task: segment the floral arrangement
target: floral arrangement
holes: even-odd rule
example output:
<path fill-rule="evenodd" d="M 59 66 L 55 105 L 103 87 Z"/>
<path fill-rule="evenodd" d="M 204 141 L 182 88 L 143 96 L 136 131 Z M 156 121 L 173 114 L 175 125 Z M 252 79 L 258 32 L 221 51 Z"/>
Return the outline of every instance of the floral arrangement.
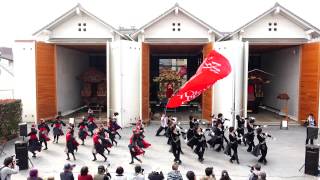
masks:
<path fill-rule="evenodd" d="M 156 82 L 168 82 L 181 83 L 183 79 L 182 78 L 176 71 L 172 70 L 162 70 L 164 71 L 160 72 L 159 76 L 154 78 L 153 81 Z"/>

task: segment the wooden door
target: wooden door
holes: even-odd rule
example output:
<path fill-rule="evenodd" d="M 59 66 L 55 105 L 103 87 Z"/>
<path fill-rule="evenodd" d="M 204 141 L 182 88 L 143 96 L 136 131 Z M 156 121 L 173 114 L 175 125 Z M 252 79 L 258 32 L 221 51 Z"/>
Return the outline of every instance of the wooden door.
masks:
<path fill-rule="evenodd" d="M 212 88 L 211 88 L 207 90 L 202 94 L 202 106 L 201 104 L 202 110 L 202 119 L 205 119 L 209 121 L 212 118 L 210 117 L 212 114 Z M 205 45 L 204 44 L 203 51 L 203 58 L 205 58 L 213 48 L 213 44 L 211 42 Z"/>
<path fill-rule="evenodd" d="M 142 43 L 142 61 L 141 66 L 142 72 L 141 77 L 142 75 L 142 87 L 141 92 L 142 90 L 141 105 L 141 110 L 142 120 L 145 122 L 149 122 L 150 120 L 149 100 L 150 82 L 150 49 L 148 44 L 144 43 Z"/>
<path fill-rule="evenodd" d="M 320 43 L 311 43 L 302 45 L 301 50 L 302 50 L 301 54 L 300 65 L 300 73 L 299 96 L 299 111 L 298 120 L 302 123 L 307 117 L 309 113 L 313 113 L 317 122 L 318 122 L 319 98 L 319 89 L 320 55 Z"/>
<path fill-rule="evenodd" d="M 53 117 L 57 114 L 56 81 L 56 62 L 55 55 L 56 51 L 56 46 L 51 44 L 41 42 L 37 42 L 36 45 L 36 93 L 37 119 L 38 122 L 40 118 L 46 118 Z"/>

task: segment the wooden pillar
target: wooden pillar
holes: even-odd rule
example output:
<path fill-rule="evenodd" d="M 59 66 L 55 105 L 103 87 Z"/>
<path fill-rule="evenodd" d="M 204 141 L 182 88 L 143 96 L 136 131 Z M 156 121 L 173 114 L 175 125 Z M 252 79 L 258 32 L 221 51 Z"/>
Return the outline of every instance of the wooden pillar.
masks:
<path fill-rule="evenodd" d="M 320 43 L 311 43 L 302 45 L 301 50 L 302 50 L 301 54 L 300 65 L 300 72 L 299 95 L 299 109 L 298 120 L 302 123 L 307 117 L 310 112 L 315 116 L 316 126 L 318 121 L 319 99 L 319 90 L 320 56 Z"/>
<path fill-rule="evenodd" d="M 142 110 L 142 118 L 143 122 L 148 123 L 150 120 L 149 100 L 150 86 L 150 49 L 148 44 L 144 43 L 142 43 L 142 64 L 141 62 L 142 68 L 141 67 L 142 71 L 142 102 L 141 106 Z"/>
<path fill-rule="evenodd" d="M 37 119 L 38 122 L 41 118 L 45 118 L 54 117 L 57 113 L 56 80 L 56 46 L 51 44 L 40 42 L 36 42 L 36 99 Z"/>
<path fill-rule="evenodd" d="M 202 118 L 207 120 L 210 121 L 212 113 L 212 88 L 211 88 L 207 90 L 202 94 Z M 205 58 L 213 48 L 213 44 L 211 42 L 204 45 L 203 50 L 203 58 Z"/>

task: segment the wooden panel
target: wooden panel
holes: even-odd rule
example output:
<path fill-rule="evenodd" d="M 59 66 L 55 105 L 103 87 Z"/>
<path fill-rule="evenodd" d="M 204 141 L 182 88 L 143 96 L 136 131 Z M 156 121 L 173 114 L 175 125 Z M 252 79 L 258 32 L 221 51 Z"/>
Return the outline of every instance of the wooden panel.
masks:
<path fill-rule="evenodd" d="M 211 88 L 207 90 L 202 94 L 202 118 L 207 120 L 210 121 L 212 113 L 212 88 Z M 211 42 L 205 45 L 204 44 L 203 51 L 203 58 L 205 58 L 213 48 L 212 44 Z"/>
<path fill-rule="evenodd" d="M 56 95 L 56 70 L 55 49 L 55 45 L 40 42 L 36 42 L 36 79 L 37 111 L 37 121 L 41 118 L 46 118 L 55 116 L 57 114 Z"/>
<path fill-rule="evenodd" d="M 299 96 L 299 113 L 298 118 L 300 122 L 306 119 L 309 113 L 313 113 L 317 122 L 318 118 L 319 100 L 319 84 L 320 50 L 320 43 L 311 43 L 309 44 L 302 45 L 302 50 L 300 66 L 300 73 Z"/>
<path fill-rule="evenodd" d="M 142 43 L 142 84 L 142 119 L 144 122 L 148 122 L 150 121 L 149 106 L 149 95 L 150 87 L 149 89 L 150 67 L 150 52 L 149 45 L 145 43 Z"/>

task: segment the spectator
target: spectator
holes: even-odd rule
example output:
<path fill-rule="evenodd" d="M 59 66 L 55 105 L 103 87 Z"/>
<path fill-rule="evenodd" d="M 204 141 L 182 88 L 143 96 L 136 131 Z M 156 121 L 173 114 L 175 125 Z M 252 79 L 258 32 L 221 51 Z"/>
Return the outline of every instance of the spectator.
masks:
<path fill-rule="evenodd" d="M 266 173 L 263 171 L 261 171 L 258 176 L 258 180 L 266 180 Z"/>
<path fill-rule="evenodd" d="M 133 180 L 144 180 L 145 179 L 143 173 L 144 169 L 142 169 L 140 165 L 136 165 L 135 168 L 135 173 L 132 179 Z"/>
<path fill-rule="evenodd" d="M 9 157 L 5 158 L 3 163 L 4 165 L 0 172 L 1 178 L 3 180 L 11 180 L 11 175 L 13 174 L 17 174 L 19 172 L 19 168 L 16 164 L 16 162 L 13 157 Z"/>
<path fill-rule="evenodd" d="M 249 178 L 249 180 L 258 180 L 258 177 L 261 171 L 261 166 L 258 164 L 254 165 L 251 169 L 251 174 Z"/>
<path fill-rule="evenodd" d="M 206 175 L 205 176 L 200 179 L 202 180 L 216 180 L 215 176 L 213 172 L 213 167 L 208 167 L 205 169 L 205 173 Z"/>
<path fill-rule="evenodd" d="M 127 177 L 123 175 L 124 171 L 124 170 L 120 165 L 119 168 L 118 166 L 116 170 L 116 174 L 115 178 L 112 179 L 116 180 L 127 180 Z"/>
<path fill-rule="evenodd" d="M 111 180 L 111 176 L 107 169 L 104 169 L 106 168 L 102 165 L 98 166 L 98 174 L 95 175 L 93 179 L 94 180 Z"/>
<path fill-rule="evenodd" d="M 38 170 L 36 169 L 31 169 L 29 172 L 29 178 L 28 176 L 27 180 L 44 180 L 40 177 L 38 177 Z"/>
<path fill-rule="evenodd" d="M 70 165 L 72 164 L 68 163 L 64 165 L 64 172 L 61 172 L 60 175 L 60 179 L 63 180 L 74 180 L 74 177 L 72 171 L 75 166 L 76 165 Z"/>
<path fill-rule="evenodd" d="M 156 171 L 152 171 L 148 176 L 148 179 L 151 180 L 164 180 L 164 177 L 162 172 L 160 170 L 160 173 Z"/>
<path fill-rule="evenodd" d="M 231 180 L 231 178 L 229 176 L 228 172 L 225 170 L 223 170 L 221 174 L 221 176 L 220 180 Z"/>
<path fill-rule="evenodd" d="M 188 171 L 186 175 L 187 179 L 190 180 L 196 180 L 196 177 L 194 172 L 192 171 Z"/>
<path fill-rule="evenodd" d="M 93 179 L 92 175 L 88 174 L 89 171 L 87 166 L 85 166 L 81 168 L 80 173 L 78 176 L 78 180 L 93 180 Z"/>
<path fill-rule="evenodd" d="M 175 162 L 172 166 L 172 171 L 168 173 L 168 175 L 167 180 L 183 180 L 183 178 L 179 170 L 178 169 L 179 165 L 176 163 Z"/>

